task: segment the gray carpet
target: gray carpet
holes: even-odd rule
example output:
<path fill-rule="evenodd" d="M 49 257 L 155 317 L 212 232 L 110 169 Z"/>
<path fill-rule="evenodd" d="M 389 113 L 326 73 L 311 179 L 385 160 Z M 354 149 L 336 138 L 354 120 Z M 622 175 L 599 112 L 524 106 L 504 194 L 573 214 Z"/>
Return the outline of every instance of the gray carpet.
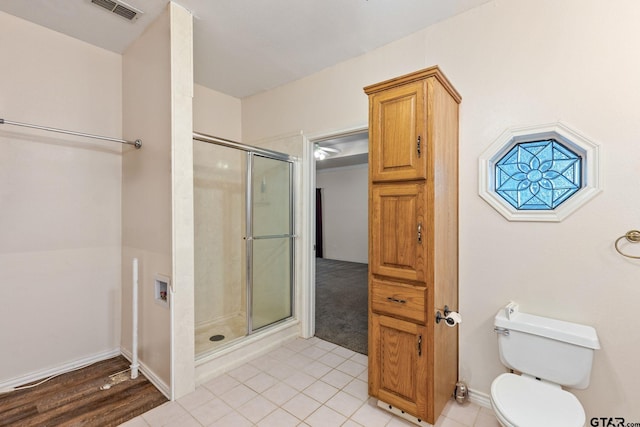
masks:
<path fill-rule="evenodd" d="M 367 277 L 368 265 L 364 264 L 320 258 L 316 258 L 316 336 L 322 339 L 363 354 L 367 355 L 367 332 L 368 328 L 367 311 L 368 285 Z"/>

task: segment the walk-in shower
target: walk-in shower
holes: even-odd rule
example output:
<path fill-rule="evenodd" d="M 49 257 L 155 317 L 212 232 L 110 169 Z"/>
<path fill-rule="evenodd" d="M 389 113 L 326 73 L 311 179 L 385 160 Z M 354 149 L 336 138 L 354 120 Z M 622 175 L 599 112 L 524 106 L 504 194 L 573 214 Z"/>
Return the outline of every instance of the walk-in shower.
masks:
<path fill-rule="evenodd" d="M 294 217 L 293 212 L 293 159 L 288 155 L 201 134 L 194 134 L 195 295 L 195 358 L 210 354 L 238 339 L 293 316 Z"/>

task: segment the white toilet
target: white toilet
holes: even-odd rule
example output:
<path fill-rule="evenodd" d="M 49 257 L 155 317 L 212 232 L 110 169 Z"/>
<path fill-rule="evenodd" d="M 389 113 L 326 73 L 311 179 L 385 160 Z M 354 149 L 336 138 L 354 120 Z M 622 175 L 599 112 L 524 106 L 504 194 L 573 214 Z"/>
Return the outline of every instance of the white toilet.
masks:
<path fill-rule="evenodd" d="M 588 326 L 542 317 L 519 312 L 518 304 L 510 303 L 495 315 L 495 330 L 498 335 L 499 352 L 502 363 L 509 368 L 523 374 L 505 373 L 497 377 L 491 384 L 491 403 L 499 423 L 505 427 L 583 427 L 585 423 L 585 411 L 576 397 L 568 391 L 563 390 L 561 386 L 582 389 L 587 388 L 590 378 L 594 350 L 601 348 L 595 329 Z"/>

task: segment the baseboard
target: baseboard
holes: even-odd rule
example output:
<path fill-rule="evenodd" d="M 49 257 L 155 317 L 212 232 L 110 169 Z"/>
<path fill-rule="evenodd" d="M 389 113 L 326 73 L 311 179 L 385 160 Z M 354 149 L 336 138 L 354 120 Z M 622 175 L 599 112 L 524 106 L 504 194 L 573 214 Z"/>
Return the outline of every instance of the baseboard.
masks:
<path fill-rule="evenodd" d="M 481 392 L 473 389 L 469 389 L 468 397 L 469 395 L 469 401 L 480 406 L 485 408 L 492 409 L 491 404 L 490 395 Z"/>
<path fill-rule="evenodd" d="M 70 362 L 51 368 L 39 370 L 4 381 L 0 382 L 0 390 L 5 390 L 12 389 L 19 386 L 56 375 L 60 375 L 88 365 L 115 357 L 120 355 L 120 349 L 113 349 L 99 353 L 98 353 Z"/>
<path fill-rule="evenodd" d="M 142 373 L 167 399 L 171 400 L 171 390 L 170 386 L 157 376 L 149 367 L 139 360 L 138 359 L 139 368 Z M 132 360 L 132 352 L 124 348 L 121 348 L 120 351 L 123 357 L 125 357 L 130 363 Z"/>

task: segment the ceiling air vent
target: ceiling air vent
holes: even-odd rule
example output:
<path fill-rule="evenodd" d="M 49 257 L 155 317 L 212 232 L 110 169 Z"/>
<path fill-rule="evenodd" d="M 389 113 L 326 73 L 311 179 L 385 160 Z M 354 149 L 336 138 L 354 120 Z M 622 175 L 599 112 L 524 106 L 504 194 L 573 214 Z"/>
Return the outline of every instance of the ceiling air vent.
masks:
<path fill-rule="evenodd" d="M 102 8 L 107 10 L 128 20 L 129 21 L 135 21 L 143 12 L 121 1 L 107 0 L 90 0 L 91 3 Z"/>

